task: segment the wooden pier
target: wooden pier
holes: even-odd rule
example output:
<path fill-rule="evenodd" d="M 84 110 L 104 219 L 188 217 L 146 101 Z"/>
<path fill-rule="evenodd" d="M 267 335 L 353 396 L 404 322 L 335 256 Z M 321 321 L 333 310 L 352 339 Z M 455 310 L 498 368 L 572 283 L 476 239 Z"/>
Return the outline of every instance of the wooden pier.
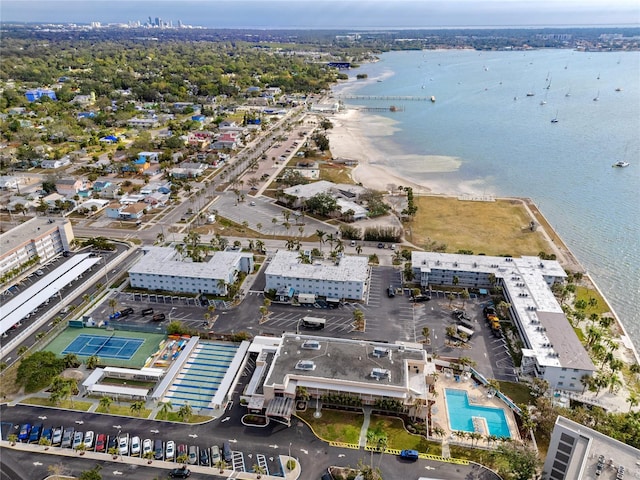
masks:
<path fill-rule="evenodd" d="M 430 96 L 421 97 L 423 96 L 386 96 L 364 95 L 339 95 L 338 98 L 348 100 L 370 100 L 393 101 L 432 101 Z"/>
<path fill-rule="evenodd" d="M 388 107 L 376 107 L 356 106 L 355 108 L 360 111 L 371 112 L 402 112 L 405 110 L 404 106 L 398 106 L 392 105 Z"/>

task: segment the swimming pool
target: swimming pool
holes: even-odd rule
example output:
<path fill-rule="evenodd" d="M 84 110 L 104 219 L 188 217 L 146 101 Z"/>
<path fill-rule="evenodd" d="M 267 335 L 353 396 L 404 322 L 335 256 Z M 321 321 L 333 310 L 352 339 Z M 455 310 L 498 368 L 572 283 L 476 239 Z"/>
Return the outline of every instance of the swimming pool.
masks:
<path fill-rule="evenodd" d="M 450 426 L 453 431 L 459 431 L 474 432 L 473 417 L 481 417 L 485 419 L 490 434 L 499 437 L 511 437 L 504 410 L 500 408 L 482 406 L 469 404 L 468 396 L 466 391 L 454 389 L 445 389 L 445 395 L 448 412 Z"/>

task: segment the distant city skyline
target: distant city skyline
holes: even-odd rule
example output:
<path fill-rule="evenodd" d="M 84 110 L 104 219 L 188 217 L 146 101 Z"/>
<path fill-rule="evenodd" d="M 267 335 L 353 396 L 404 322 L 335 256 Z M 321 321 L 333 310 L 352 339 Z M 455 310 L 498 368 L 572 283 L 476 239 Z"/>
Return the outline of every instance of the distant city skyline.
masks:
<path fill-rule="evenodd" d="M 133 0 L 90 1 L 70 0 L 3 0 L 0 5 L 0 18 L 4 22 L 67 23 L 109 23 L 146 22 L 150 16 L 176 25 L 179 20 L 185 24 L 214 28 L 294 29 L 299 28 L 332 29 L 404 28 L 515 26 L 566 26 L 615 25 L 640 26 L 640 3 L 636 0 L 545 0 L 534 2 L 519 0 L 279 0 L 272 1 L 262 0 Z"/>

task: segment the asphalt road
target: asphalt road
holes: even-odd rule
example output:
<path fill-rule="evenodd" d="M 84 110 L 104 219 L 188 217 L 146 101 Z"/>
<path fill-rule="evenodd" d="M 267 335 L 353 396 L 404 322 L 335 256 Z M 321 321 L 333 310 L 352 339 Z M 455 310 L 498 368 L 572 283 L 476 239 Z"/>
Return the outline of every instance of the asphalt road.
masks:
<path fill-rule="evenodd" d="M 3 434 L 9 428 L 5 422 L 17 424 L 38 422 L 38 416 L 48 417 L 44 420 L 46 426 L 53 425 L 73 426 L 82 431 L 92 430 L 96 433 L 114 434 L 119 431 L 144 438 L 160 438 L 190 445 L 209 446 L 227 441 L 231 442 L 232 450 L 241 453 L 247 470 L 251 468 L 259 454 L 269 457 L 288 454 L 299 459 L 302 470 L 301 479 L 317 479 L 332 465 L 356 465 L 360 460 L 368 464 L 371 460 L 371 454 L 363 450 L 355 450 L 332 447 L 315 437 L 305 423 L 294 419 L 291 427 L 273 423 L 265 428 L 244 427 L 240 422 L 240 418 L 246 411 L 234 401 L 234 407 L 224 416 L 217 420 L 206 424 L 185 426 L 181 424 L 101 414 L 72 412 L 50 408 L 19 405 L 12 407 L 3 404 L 0 408 L 3 425 Z M 385 479 L 411 479 L 426 475 L 455 480 L 498 479 L 492 472 L 473 466 L 463 466 L 423 460 L 408 462 L 392 455 L 373 454 L 373 464 L 378 464 Z M 94 466 L 95 462 L 77 458 L 57 457 L 45 454 L 16 452 L 3 447 L 0 462 L 0 470 L 12 476 L 4 477 L 13 480 L 32 480 L 45 477 L 47 466 L 60 460 L 75 473 Z M 159 473 L 154 466 L 135 468 L 135 477 L 129 468 L 105 453 L 102 474 L 104 479 L 129 478 L 143 479 L 154 478 Z M 202 476 L 194 474 L 191 478 L 211 478 L 216 469 L 211 469 L 211 475 Z M 113 474 L 114 470 L 127 473 L 129 477 Z"/>

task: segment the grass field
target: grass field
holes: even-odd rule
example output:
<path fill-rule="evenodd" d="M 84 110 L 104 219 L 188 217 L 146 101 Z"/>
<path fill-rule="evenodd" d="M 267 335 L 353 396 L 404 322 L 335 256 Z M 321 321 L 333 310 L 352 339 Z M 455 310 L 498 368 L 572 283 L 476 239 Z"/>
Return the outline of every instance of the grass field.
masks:
<path fill-rule="evenodd" d="M 404 423 L 399 418 L 376 415 L 371 416 L 369 429 L 377 432 L 384 433 L 387 437 L 387 447 L 394 449 L 413 449 L 423 453 L 428 453 L 437 455 L 441 455 L 441 447 L 439 443 L 429 442 L 422 436 L 409 433 L 404 427 Z"/>
<path fill-rule="evenodd" d="M 415 200 L 418 207 L 418 211 L 413 221 L 405 225 L 405 229 L 411 229 L 411 234 L 406 238 L 419 247 L 424 247 L 433 242 L 446 245 L 446 251 L 450 253 L 463 249 L 472 251 L 476 254 L 521 256 L 522 255 L 537 255 L 541 250 L 551 254 L 551 250 L 541 232 L 531 232 L 528 227 L 531 219 L 523 205 L 518 200 L 499 200 L 491 202 L 462 201 L 452 197 L 430 196 L 416 196 Z"/>
<path fill-rule="evenodd" d="M 107 413 L 113 415 L 118 415 L 131 417 L 144 418 L 148 418 L 151 412 L 150 409 L 143 408 L 139 413 L 135 413 L 131 411 L 131 404 L 127 404 L 117 405 L 111 404 L 107 409 L 101 406 L 98 406 L 95 411 L 98 413 Z"/>
<path fill-rule="evenodd" d="M 354 444 L 358 444 L 361 427 L 363 420 L 363 414 L 359 413 L 337 411 L 324 409 L 320 418 L 317 419 L 313 417 L 314 409 L 307 409 L 307 411 L 297 414 L 310 425 L 317 436 L 326 441 L 333 441 Z"/>
<path fill-rule="evenodd" d="M 88 411 L 92 404 L 91 402 L 65 400 L 56 407 L 69 410 Z M 32 405 L 35 405 L 51 407 L 52 405 L 49 399 L 42 397 L 30 397 L 20 401 L 20 403 Z"/>

